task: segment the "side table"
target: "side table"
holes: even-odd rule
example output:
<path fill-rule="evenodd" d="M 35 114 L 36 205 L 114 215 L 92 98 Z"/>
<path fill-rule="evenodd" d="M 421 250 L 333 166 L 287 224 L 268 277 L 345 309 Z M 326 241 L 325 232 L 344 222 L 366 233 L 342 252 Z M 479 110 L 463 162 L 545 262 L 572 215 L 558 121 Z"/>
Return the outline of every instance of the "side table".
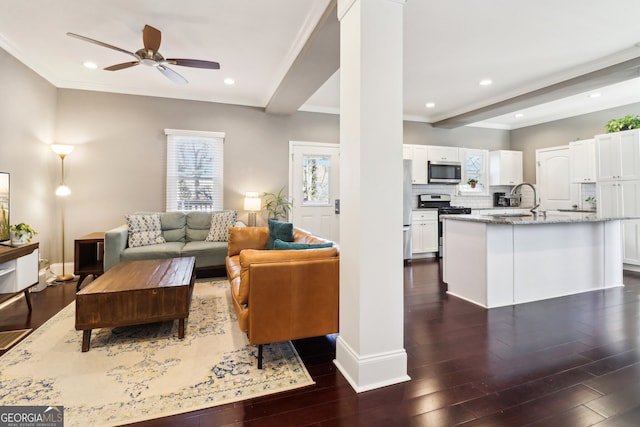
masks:
<path fill-rule="evenodd" d="M 89 275 L 93 275 L 94 278 L 104 273 L 103 263 L 104 247 L 104 232 L 94 232 L 81 237 L 75 240 L 74 253 L 74 274 L 79 276 L 76 288 L 76 291 L 79 291 L 83 280 Z"/>

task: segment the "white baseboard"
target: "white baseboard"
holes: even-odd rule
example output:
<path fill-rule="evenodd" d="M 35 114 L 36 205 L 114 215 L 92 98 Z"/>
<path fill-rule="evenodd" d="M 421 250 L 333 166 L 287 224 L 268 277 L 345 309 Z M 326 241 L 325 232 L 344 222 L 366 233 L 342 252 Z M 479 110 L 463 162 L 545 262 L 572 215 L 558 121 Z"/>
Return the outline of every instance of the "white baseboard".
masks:
<path fill-rule="evenodd" d="M 349 345 L 339 336 L 336 343 L 336 359 L 334 363 L 338 369 L 356 392 L 359 393 L 407 381 L 411 379 L 406 373 L 407 367 L 407 355 L 404 348 L 394 351 L 365 356 L 358 356 Z"/>

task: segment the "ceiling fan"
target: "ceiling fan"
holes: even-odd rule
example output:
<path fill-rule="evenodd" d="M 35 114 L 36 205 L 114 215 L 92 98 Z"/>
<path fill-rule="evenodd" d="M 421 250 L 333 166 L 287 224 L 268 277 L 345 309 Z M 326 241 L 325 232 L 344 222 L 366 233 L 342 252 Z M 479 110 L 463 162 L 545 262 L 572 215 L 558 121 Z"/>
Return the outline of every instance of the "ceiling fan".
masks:
<path fill-rule="evenodd" d="M 220 64 L 216 62 L 191 59 L 166 59 L 158 52 L 161 41 L 161 32 L 157 29 L 146 24 L 143 30 L 143 43 L 144 47 L 138 50 L 134 53 L 118 47 L 74 33 L 69 32 L 65 33 L 70 36 L 133 56 L 136 60 L 131 62 L 127 62 L 114 65 L 104 68 L 105 70 L 114 71 L 120 70 L 135 66 L 141 63 L 155 68 L 168 78 L 178 84 L 185 84 L 189 82 L 182 75 L 167 67 L 167 64 L 207 69 L 220 69 Z"/>

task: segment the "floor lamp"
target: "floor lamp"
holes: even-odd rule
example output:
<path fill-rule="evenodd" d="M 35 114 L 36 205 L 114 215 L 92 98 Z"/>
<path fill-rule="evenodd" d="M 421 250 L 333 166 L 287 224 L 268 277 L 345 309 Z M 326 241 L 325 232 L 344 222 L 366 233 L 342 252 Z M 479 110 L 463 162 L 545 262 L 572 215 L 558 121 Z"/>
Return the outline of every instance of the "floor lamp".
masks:
<path fill-rule="evenodd" d="M 252 227 L 256 226 L 256 212 L 261 210 L 261 200 L 260 196 L 258 192 L 246 192 L 244 202 L 244 210 L 249 211 L 248 218 L 248 225 Z"/>
<path fill-rule="evenodd" d="M 63 198 L 70 195 L 71 191 L 64 183 L 64 158 L 73 151 L 74 147 L 73 145 L 54 144 L 50 146 L 54 152 L 60 157 L 62 166 L 61 171 L 61 182 L 56 191 L 56 195 Z M 62 247 L 62 274 L 56 277 L 56 281 L 68 281 L 73 279 L 75 275 L 69 274 L 65 274 L 65 230 L 64 207 L 64 198 L 61 201 L 61 225 Z"/>

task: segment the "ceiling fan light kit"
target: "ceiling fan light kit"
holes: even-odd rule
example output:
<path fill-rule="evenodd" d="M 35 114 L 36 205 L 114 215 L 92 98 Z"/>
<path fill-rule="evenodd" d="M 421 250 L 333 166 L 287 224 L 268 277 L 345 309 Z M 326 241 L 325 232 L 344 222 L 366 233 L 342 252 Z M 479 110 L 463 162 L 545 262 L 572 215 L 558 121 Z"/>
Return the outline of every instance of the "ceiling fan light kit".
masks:
<path fill-rule="evenodd" d="M 144 47 L 136 51 L 135 53 L 88 37 L 73 33 L 67 32 L 68 36 L 72 37 L 133 56 L 137 60 L 118 64 L 103 68 L 109 71 L 116 71 L 128 68 L 142 64 L 156 68 L 166 77 L 176 83 L 181 84 L 185 84 L 189 82 L 181 75 L 167 66 L 167 64 L 188 67 L 206 69 L 220 69 L 220 64 L 216 62 L 193 59 L 182 59 L 174 58 L 166 59 L 159 53 L 159 49 L 161 42 L 161 32 L 157 29 L 146 24 L 143 30 L 143 43 Z"/>

